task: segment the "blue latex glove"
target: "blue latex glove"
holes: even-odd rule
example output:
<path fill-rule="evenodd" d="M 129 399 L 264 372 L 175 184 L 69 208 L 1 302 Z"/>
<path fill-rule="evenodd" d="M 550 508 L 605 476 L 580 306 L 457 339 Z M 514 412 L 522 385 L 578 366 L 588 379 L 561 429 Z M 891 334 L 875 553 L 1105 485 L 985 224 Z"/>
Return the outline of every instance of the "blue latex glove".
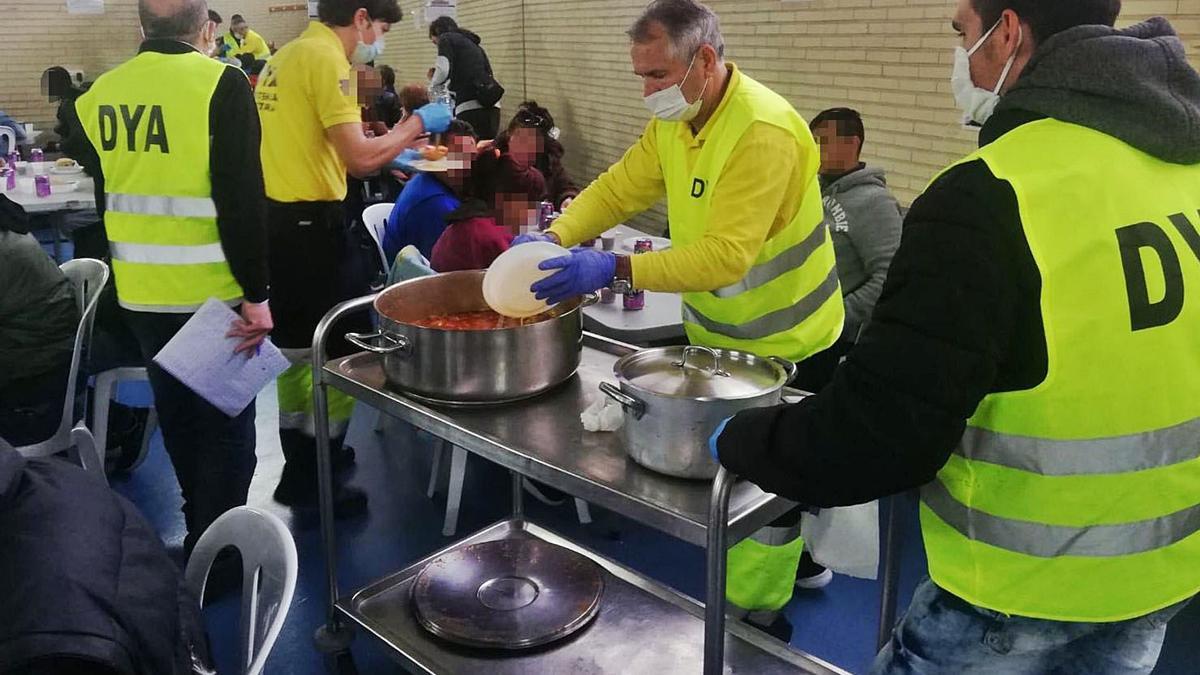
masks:
<path fill-rule="evenodd" d="M 412 162 L 422 159 L 420 152 L 410 148 L 405 150 L 396 157 L 389 165 L 390 168 L 402 170 L 409 169 Z"/>
<path fill-rule="evenodd" d="M 616 258 L 615 253 L 586 249 L 576 249 L 568 256 L 562 256 L 544 261 L 538 265 L 541 270 L 561 270 L 554 274 L 533 284 L 531 290 L 537 298 L 555 304 L 609 285 L 615 276 Z"/>
<path fill-rule="evenodd" d="M 720 463 L 718 448 L 718 440 L 724 431 L 729 421 L 734 418 L 730 417 L 725 419 L 719 424 L 714 432 L 709 439 L 709 450 L 714 460 Z"/>
<path fill-rule="evenodd" d="M 447 131 L 453 118 L 453 112 L 448 105 L 437 103 L 430 103 L 416 110 L 414 114 L 421 119 L 426 133 L 443 133 Z"/>
<path fill-rule="evenodd" d="M 526 243 L 537 242 L 546 242 L 558 244 L 557 239 L 551 235 L 540 232 L 533 232 L 517 236 L 512 242 L 510 246 L 514 246 Z"/>

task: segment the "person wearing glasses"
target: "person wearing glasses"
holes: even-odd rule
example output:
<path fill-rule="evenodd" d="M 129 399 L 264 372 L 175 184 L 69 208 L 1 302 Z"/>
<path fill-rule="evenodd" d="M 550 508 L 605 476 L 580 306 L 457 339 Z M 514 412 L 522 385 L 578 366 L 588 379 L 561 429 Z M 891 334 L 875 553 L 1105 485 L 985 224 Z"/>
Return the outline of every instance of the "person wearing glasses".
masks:
<path fill-rule="evenodd" d="M 549 110 L 538 105 L 536 101 L 525 101 L 520 105 L 516 114 L 495 140 L 495 146 L 519 166 L 536 168 L 545 178 L 548 198 L 559 212 L 565 210 L 580 191 L 579 187 L 572 181 L 566 170 L 563 160 L 565 149 L 559 140 L 560 133 Z"/>

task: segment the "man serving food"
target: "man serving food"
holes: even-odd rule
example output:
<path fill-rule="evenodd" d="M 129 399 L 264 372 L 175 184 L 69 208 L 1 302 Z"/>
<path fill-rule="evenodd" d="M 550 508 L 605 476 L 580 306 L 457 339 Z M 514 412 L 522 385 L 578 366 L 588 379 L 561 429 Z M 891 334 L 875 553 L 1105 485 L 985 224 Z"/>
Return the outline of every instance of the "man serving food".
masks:
<path fill-rule="evenodd" d="M 723 60 L 724 44 L 716 14 L 696 0 L 655 0 L 629 30 L 633 70 L 643 81 L 645 102 L 655 117 L 625 156 L 582 192 L 547 232 L 517 237 L 515 244 L 542 239 L 569 246 L 595 237 L 666 196 L 673 248 L 631 257 L 584 249 L 542 263 L 541 268 L 559 270 L 531 287 L 538 297 L 554 303 L 607 286 L 620 293 L 632 288 L 682 293 L 684 326 L 691 343 L 799 361 L 834 344 L 841 332 L 844 316 L 832 244 L 824 224 L 818 176 L 819 154 L 805 121 L 785 99 Z M 768 528 L 730 551 L 729 600 L 746 610 L 777 611 L 790 599 L 802 542 L 790 528 Z"/>

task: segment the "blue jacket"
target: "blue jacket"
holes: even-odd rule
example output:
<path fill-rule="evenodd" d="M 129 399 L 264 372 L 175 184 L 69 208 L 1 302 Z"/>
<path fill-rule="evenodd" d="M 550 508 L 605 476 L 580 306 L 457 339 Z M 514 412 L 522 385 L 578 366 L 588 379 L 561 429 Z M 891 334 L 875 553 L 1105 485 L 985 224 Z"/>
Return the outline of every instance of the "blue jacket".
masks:
<path fill-rule="evenodd" d="M 31 672 L 54 672 L 56 660 L 87 661 L 101 664 L 122 675 L 180 675 L 190 672 L 193 653 L 204 663 L 211 663 L 196 600 L 183 587 L 180 573 L 157 536 L 133 505 L 81 469 L 56 458 L 26 459 L 10 448 L 0 448 L 0 674 L 36 662 Z"/>
<path fill-rule="evenodd" d="M 385 253 L 390 264 L 402 248 L 413 244 L 427 259 L 431 258 L 433 247 L 447 226 L 446 216 L 458 208 L 461 202 L 448 187 L 429 174 L 418 174 L 405 185 L 387 221 L 383 245 Z"/>

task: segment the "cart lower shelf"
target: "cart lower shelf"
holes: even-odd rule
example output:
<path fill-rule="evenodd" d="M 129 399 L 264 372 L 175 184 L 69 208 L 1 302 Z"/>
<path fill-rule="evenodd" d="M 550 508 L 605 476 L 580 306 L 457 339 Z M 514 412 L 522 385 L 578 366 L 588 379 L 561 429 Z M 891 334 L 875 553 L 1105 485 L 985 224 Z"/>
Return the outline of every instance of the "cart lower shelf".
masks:
<path fill-rule="evenodd" d="M 338 601 L 337 610 L 390 647 L 399 661 L 412 672 L 441 674 L 548 675 L 618 673 L 622 675 L 669 675 L 702 672 L 704 652 L 704 609 L 699 603 L 525 520 L 504 520 Z M 589 626 L 559 643 L 528 651 L 510 652 L 465 648 L 447 643 L 424 631 L 412 613 L 410 594 L 415 577 L 431 559 L 461 546 L 506 538 L 536 538 L 567 548 L 596 561 L 605 571 L 605 590 L 599 613 Z M 763 675 L 777 673 L 844 673 L 839 669 L 795 650 L 738 622 L 728 622 L 724 672 Z"/>

